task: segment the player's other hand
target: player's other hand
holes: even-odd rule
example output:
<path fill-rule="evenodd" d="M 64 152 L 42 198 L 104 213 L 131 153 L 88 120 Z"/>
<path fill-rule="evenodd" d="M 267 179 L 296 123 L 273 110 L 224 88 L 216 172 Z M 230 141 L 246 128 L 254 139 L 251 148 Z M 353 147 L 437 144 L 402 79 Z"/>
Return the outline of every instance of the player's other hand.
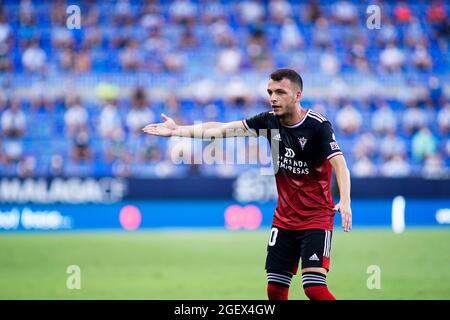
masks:
<path fill-rule="evenodd" d="M 176 131 L 177 131 L 178 127 L 174 120 L 171 118 L 162 113 L 161 116 L 165 122 L 161 123 L 150 124 L 146 126 L 141 130 L 148 134 L 167 137 L 175 135 Z"/>
<path fill-rule="evenodd" d="M 343 228 L 345 232 L 349 232 L 351 230 L 352 224 L 352 213 L 351 208 L 349 203 L 345 203 L 341 202 L 336 205 L 334 209 L 335 211 L 339 211 L 341 215 L 342 225 Z"/>

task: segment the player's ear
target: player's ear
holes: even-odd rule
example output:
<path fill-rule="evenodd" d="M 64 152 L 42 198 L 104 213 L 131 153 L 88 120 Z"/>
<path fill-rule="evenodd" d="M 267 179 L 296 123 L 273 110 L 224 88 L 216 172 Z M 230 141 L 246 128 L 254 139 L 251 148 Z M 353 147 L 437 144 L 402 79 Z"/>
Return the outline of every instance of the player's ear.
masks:
<path fill-rule="evenodd" d="M 295 97 L 297 103 L 298 101 L 299 103 L 302 93 L 303 92 L 299 89 L 297 89 Z"/>

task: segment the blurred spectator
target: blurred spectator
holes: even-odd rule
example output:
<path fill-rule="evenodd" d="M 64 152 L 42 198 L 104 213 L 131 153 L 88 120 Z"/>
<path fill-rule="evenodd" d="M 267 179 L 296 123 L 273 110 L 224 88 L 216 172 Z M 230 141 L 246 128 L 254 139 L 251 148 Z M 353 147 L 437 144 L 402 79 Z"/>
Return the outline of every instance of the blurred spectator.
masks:
<path fill-rule="evenodd" d="M 66 100 L 67 109 L 64 115 L 65 129 L 69 136 L 74 136 L 78 132 L 87 129 L 88 121 L 88 114 L 86 110 L 82 105 L 81 100 L 77 97 L 71 97 L 69 96 Z"/>
<path fill-rule="evenodd" d="M 398 36 L 398 32 L 395 26 L 389 18 L 390 17 L 386 17 L 386 19 L 384 19 L 382 23 L 383 23 L 382 27 L 379 32 L 377 39 L 380 45 L 385 45 L 394 44 L 397 42 Z"/>
<path fill-rule="evenodd" d="M 418 45 L 424 45 L 425 39 L 425 33 L 418 19 L 413 17 L 409 24 L 408 23 L 407 28 L 405 34 L 405 44 L 410 47 L 414 47 Z"/>
<path fill-rule="evenodd" d="M 9 56 L 9 49 L 8 44 L 0 42 L 0 72 L 7 72 L 12 70 L 12 64 L 11 60 Z M 1 33 L 1 29 L 0 31 Z"/>
<path fill-rule="evenodd" d="M 51 156 L 50 165 L 50 174 L 53 176 L 59 176 L 63 174 L 64 166 L 64 158 L 59 154 L 54 154 Z"/>
<path fill-rule="evenodd" d="M 140 155 L 140 160 L 147 163 L 149 162 L 153 163 L 157 163 L 161 161 L 163 161 L 163 156 L 161 151 L 158 146 L 157 139 L 157 138 L 149 136 L 145 137 L 145 142 L 144 147 L 141 151 L 139 157 Z"/>
<path fill-rule="evenodd" d="M 292 8 L 289 2 L 285 0 L 270 0 L 268 7 L 268 10 L 271 20 L 276 23 L 283 23 L 283 21 L 291 16 Z"/>
<path fill-rule="evenodd" d="M 356 7 L 355 4 L 354 4 L 349 1 L 345 1 L 341 0 L 336 2 L 333 6 L 333 10 L 332 11 L 336 22 L 344 24 L 356 24 L 358 21 L 358 12 Z"/>
<path fill-rule="evenodd" d="M 19 161 L 17 167 L 17 175 L 20 177 L 30 177 L 34 176 L 36 167 L 36 160 L 34 156 L 28 155 Z"/>
<path fill-rule="evenodd" d="M 251 101 L 251 90 L 247 84 L 239 77 L 235 77 L 225 86 L 224 91 L 224 96 L 226 97 L 227 101 L 230 105 L 237 105 L 241 106 L 246 104 Z"/>
<path fill-rule="evenodd" d="M 176 0 L 170 4 L 169 11 L 170 15 L 174 22 L 179 23 L 186 24 L 194 22 L 196 17 L 197 11 L 196 5 L 192 2 L 188 0 Z"/>
<path fill-rule="evenodd" d="M 396 130 L 397 122 L 396 117 L 394 113 L 387 103 L 383 103 L 373 114 L 372 119 L 372 127 L 374 131 L 381 134 L 389 132 L 395 132 Z"/>
<path fill-rule="evenodd" d="M 26 70 L 30 72 L 40 72 L 44 71 L 47 58 L 45 51 L 39 47 L 37 40 L 33 40 L 29 46 L 24 50 L 22 57 L 22 63 Z"/>
<path fill-rule="evenodd" d="M 263 20 L 265 13 L 264 7 L 262 3 L 258 1 L 252 0 L 243 0 L 239 5 L 239 17 L 241 21 L 245 24 L 255 24 L 260 22 Z"/>
<path fill-rule="evenodd" d="M 209 29 L 214 39 L 215 44 L 219 46 L 223 46 L 228 47 L 232 46 L 235 42 L 234 32 L 232 28 L 228 23 L 228 20 L 224 18 L 220 18 L 215 22 L 213 23 Z"/>
<path fill-rule="evenodd" d="M 238 71 L 242 62 L 242 54 L 239 48 L 237 47 L 232 47 L 225 49 L 220 52 L 218 58 L 217 66 L 219 70 L 220 71 L 224 73 L 234 73 Z"/>
<path fill-rule="evenodd" d="M 124 131 L 114 130 L 110 138 L 103 141 L 103 155 L 107 163 L 109 163 L 115 160 L 119 160 L 123 158 L 127 151 L 125 143 L 125 135 Z"/>
<path fill-rule="evenodd" d="M 65 24 L 66 18 L 65 13 L 66 15 L 66 8 L 65 1 L 61 0 L 54 0 L 56 1 L 52 1 L 50 13 L 50 18 L 53 25 L 61 25 Z"/>
<path fill-rule="evenodd" d="M 179 46 L 181 49 L 186 48 L 190 48 L 195 47 L 198 45 L 198 41 L 196 37 L 192 28 L 188 26 L 187 26 L 183 28 L 183 30 L 180 41 Z"/>
<path fill-rule="evenodd" d="M 352 167 L 352 168 L 351 172 L 353 176 L 358 177 L 372 177 L 376 175 L 376 167 L 369 157 L 365 156 L 362 156 L 358 158 L 357 159 Z"/>
<path fill-rule="evenodd" d="M 445 144 L 444 147 L 446 156 L 449 161 L 450 159 L 450 139 L 447 139 Z"/>
<path fill-rule="evenodd" d="M 428 81 L 428 97 L 432 102 L 434 106 L 438 106 L 440 104 L 444 104 L 441 100 L 441 99 L 443 95 L 443 89 L 440 82 L 439 78 L 435 76 L 431 76 Z"/>
<path fill-rule="evenodd" d="M 129 0 L 118 0 L 116 3 L 114 10 L 114 14 L 113 17 L 115 22 L 119 25 L 123 25 L 130 24 L 133 20 L 133 13 Z"/>
<path fill-rule="evenodd" d="M 448 133 L 450 132 L 450 102 L 447 102 L 443 108 L 439 111 L 437 119 L 438 121 L 439 128 L 442 133 L 444 136 Z"/>
<path fill-rule="evenodd" d="M 342 109 L 337 112 L 336 117 L 336 124 L 338 128 L 344 135 L 348 135 L 353 134 L 359 131 L 362 123 L 362 117 L 359 111 L 355 107 L 350 104 L 346 104 Z"/>
<path fill-rule="evenodd" d="M 4 159 L 7 164 L 11 163 L 12 162 L 16 162 L 21 160 L 23 156 L 23 145 L 22 140 L 18 139 L 5 139 L 3 142 L 3 147 Z"/>
<path fill-rule="evenodd" d="M 12 34 L 12 30 L 6 18 L 6 16 L 1 8 L 0 9 L 0 44 L 6 44 L 10 38 Z"/>
<path fill-rule="evenodd" d="M 253 66 L 258 69 L 264 70 L 268 70 L 271 66 L 271 61 L 269 55 L 269 51 L 267 45 L 267 41 L 265 33 L 262 29 L 257 29 L 252 32 L 249 40 L 247 44 L 247 53 L 251 61 Z"/>
<path fill-rule="evenodd" d="M 323 72 L 328 75 L 333 75 L 337 74 L 340 70 L 340 62 L 338 58 L 332 50 L 329 49 L 321 55 L 320 60 L 320 65 L 322 72 Z"/>
<path fill-rule="evenodd" d="M 442 158 L 439 154 L 435 154 L 426 157 L 422 171 L 422 175 L 426 178 L 433 179 L 441 179 L 448 178 L 448 171 L 445 166 Z"/>
<path fill-rule="evenodd" d="M 289 19 L 285 19 L 280 32 L 281 34 L 281 46 L 285 49 L 289 49 L 302 47 L 304 43 L 304 41 L 303 36 L 302 36 L 298 27 L 293 19 L 287 18 Z"/>
<path fill-rule="evenodd" d="M 353 149 L 353 154 L 358 158 L 365 156 L 372 156 L 376 150 L 377 146 L 377 142 L 375 136 L 371 133 L 363 133 L 358 139 L 355 143 Z"/>
<path fill-rule="evenodd" d="M 105 104 L 104 105 L 100 114 L 99 119 L 99 124 L 98 128 L 100 135 L 104 138 L 113 138 L 117 136 L 117 135 L 121 135 L 123 130 L 121 118 L 114 103 L 110 102 Z"/>
<path fill-rule="evenodd" d="M 51 30 L 51 34 L 52 44 L 55 48 L 61 49 L 65 48 L 66 49 L 74 49 L 74 42 L 73 33 L 67 28 L 66 24 L 66 20 L 63 15 L 61 15 L 61 12 L 66 13 L 65 12 L 65 7 L 63 6 L 60 14 L 64 19 L 56 25 L 53 26 Z"/>
<path fill-rule="evenodd" d="M 437 148 L 437 142 L 435 138 L 427 127 L 424 127 L 414 135 L 412 139 L 412 155 L 416 160 L 421 161 L 427 156 L 431 156 L 436 152 Z"/>
<path fill-rule="evenodd" d="M 81 49 L 80 51 L 76 53 L 74 59 L 75 59 L 74 64 L 74 68 L 76 72 L 81 73 L 91 71 L 91 64 L 92 66 L 91 56 L 89 50 L 85 49 Z"/>
<path fill-rule="evenodd" d="M 7 137 L 12 138 L 20 138 L 24 134 L 26 127 L 26 120 L 25 113 L 21 110 L 20 105 L 20 101 L 16 99 L 11 99 L 10 103 L 10 107 L 3 112 L 1 118 L 2 133 Z"/>
<path fill-rule="evenodd" d="M 154 122 L 155 118 L 154 114 L 149 108 L 146 94 L 143 88 L 136 88 L 132 95 L 132 109 L 128 113 L 126 118 L 126 122 L 129 132 L 137 135 L 141 135 L 141 131 L 144 126 L 150 123 Z"/>
<path fill-rule="evenodd" d="M 220 0 L 203 0 L 200 4 L 200 8 L 204 9 L 203 10 L 203 17 L 204 21 L 206 24 L 210 24 L 220 19 L 220 20 L 224 20 L 226 13 L 226 8 L 221 4 Z"/>
<path fill-rule="evenodd" d="M 302 20 L 306 22 L 307 23 L 315 23 L 322 15 L 322 11 L 318 1 L 317 0 L 313 0 L 304 4 L 306 8 L 301 12 L 302 16 Z"/>
<path fill-rule="evenodd" d="M 444 1 L 438 1 L 440 0 L 436 1 L 432 1 L 431 5 L 428 7 L 427 12 L 427 18 L 429 22 L 433 24 L 440 23 L 444 22 L 447 18 L 447 11 L 444 4 Z"/>
<path fill-rule="evenodd" d="M 75 162 L 79 162 L 83 160 L 91 160 L 92 158 L 92 154 L 89 142 L 89 135 L 87 131 L 88 130 L 83 130 L 76 133 L 73 140 L 72 153 L 72 158 Z"/>
<path fill-rule="evenodd" d="M 392 131 L 391 131 L 382 139 L 380 144 L 379 147 L 380 153 L 384 160 L 388 160 L 398 155 L 402 156 L 406 156 L 406 145 L 404 140 L 403 140 L 399 137 Z"/>
<path fill-rule="evenodd" d="M 408 22 L 412 19 L 412 14 L 410 9 L 407 3 L 402 1 L 395 6 L 394 11 L 394 16 L 397 22 L 403 23 L 407 23 Z"/>
<path fill-rule="evenodd" d="M 382 175 L 388 177 L 404 177 L 409 175 L 411 171 L 411 168 L 407 161 L 402 157 L 402 156 L 399 155 L 395 156 L 390 160 L 386 162 L 381 166 L 381 170 L 380 170 Z"/>
<path fill-rule="evenodd" d="M 391 44 L 390 43 L 380 54 L 380 61 L 382 66 L 386 70 L 390 72 L 394 72 L 400 70 L 404 64 L 405 60 L 405 56 L 403 52 L 397 47 Z"/>
<path fill-rule="evenodd" d="M 421 128 L 427 125 L 428 121 L 426 112 L 418 107 L 416 103 L 412 102 L 409 106 L 407 110 L 403 113 L 403 122 L 404 130 L 409 134 L 415 132 L 416 130 Z"/>
<path fill-rule="evenodd" d="M 120 55 L 120 59 L 122 67 L 125 70 L 138 70 L 143 64 L 143 60 L 144 62 L 141 52 L 142 52 L 140 48 L 139 47 L 139 43 L 135 40 L 130 40 L 127 44 L 125 48 Z"/>
<path fill-rule="evenodd" d="M 420 45 L 418 45 L 417 47 L 416 45 L 414 52 L 412 56 L 412 62 L 415 67 L 420 70 L 426 71 L 431 69 L 432 67 L 432 60 L 430 55 L 424 46 Z"/>
<path fill-rule="evenodd" d="M 175 52 L 170 52 L 164 55 L 163 64 L 164 69 L 168 72 L 181 72 L 184 68 L 186 63 L 184 58 L 181 53 Z"/>
<path fill-rule="evenodd" d="M 326 48 L 330 46 L 332 42 L 332 40 L 328 21 L 323 17 L 322 17 L 318 19 L 317 18 L 314 30 L 314 44 L 320 48 Z"/>

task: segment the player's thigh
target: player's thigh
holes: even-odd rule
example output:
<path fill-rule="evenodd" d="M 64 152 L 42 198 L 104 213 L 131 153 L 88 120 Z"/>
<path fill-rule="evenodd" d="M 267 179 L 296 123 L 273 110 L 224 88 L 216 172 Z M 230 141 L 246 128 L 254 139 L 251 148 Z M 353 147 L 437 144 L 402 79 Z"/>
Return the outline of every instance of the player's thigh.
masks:
<path fill-rule="evenodd" d="M 267 248 L 267 253 L 265 269 L 273 272 L 277 271 L 282 272 L 287 272 L 296 274 L 301 253 L 301 247 L 296 239 L 296 231 L 288 230 L 276 227 L 272 227 L 269 236 Z"/>
<path fill-rule="evenodd" d="M 314 229 L 309 229 L 311 230 L 306 230 L 301 243 L 301 250 L 302 270 L 309 271 L 316 271 L 320 272 L 318 268 L 325 269 L 328 273 L 330 266 L 330 255 L 331 249 L 332 231 L 328 230 Z"/>

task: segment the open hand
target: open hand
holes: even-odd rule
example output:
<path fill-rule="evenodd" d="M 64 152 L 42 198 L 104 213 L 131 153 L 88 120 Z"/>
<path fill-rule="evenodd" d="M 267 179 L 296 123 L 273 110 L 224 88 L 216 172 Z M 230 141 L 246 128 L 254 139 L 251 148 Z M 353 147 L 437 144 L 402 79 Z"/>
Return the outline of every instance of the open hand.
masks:
<path fill-rule="evenodd" d="M 343 203 L 339 203 L 335 206 L 334 211 L 339 211 L 341 215 L 342 225 L 343 228 L 345 232 L 349 232 L 351 230 L 352 224 L 352 212 L 350 206 L 350 204 Z"/>
<path fill-rule="evenodd" d="M 153 135 L 169 137 L 175 135 L 176 131 L 177 131 L 178 127 L 174 120 L 171 118 L 162 113 L 161 116 L 165 122 L 161 123 L 149 124 L 142 129 L 145 133 Z"/>

